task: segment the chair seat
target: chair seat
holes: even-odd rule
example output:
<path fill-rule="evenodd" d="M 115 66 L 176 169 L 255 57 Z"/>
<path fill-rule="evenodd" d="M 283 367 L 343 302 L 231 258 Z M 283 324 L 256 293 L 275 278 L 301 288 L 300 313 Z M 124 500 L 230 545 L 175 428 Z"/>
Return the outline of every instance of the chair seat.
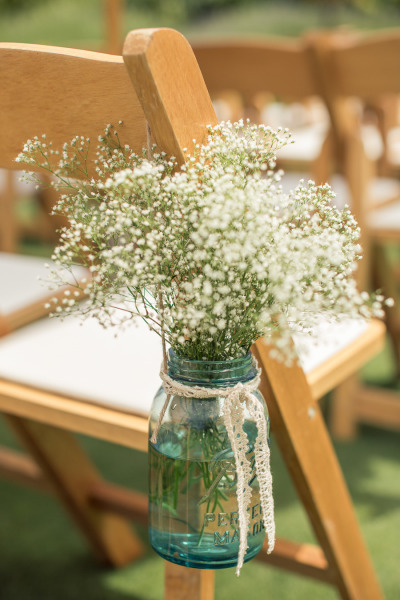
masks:
<path fill-rule="evenodd" d="M 371 212 L 369 216 L 368 224 L 372 231 L 377 230 L 396 230 L 400 233 L 400 200 L 384 206 Z"/>
<path fill-rule="evenodd" d="M 160 339 L 142 321 L 115 336 L 114 329 L 104 329 L 93 318 L 83 322 L 77 317 L 71 316 L 62 321 L 57 318 L 42 320 L 20 329 L 0 340 L 0 378 L 21 383 L 39 389 L 86 401 L 108 405 L 140 415 L 148 414 L 155 393 L 160 385 L 159 372 L 162 356 Z M 367 327 L 366 323 L 357 321 L 340 324 L 330 325 L 321 322 L 318 329 L 318 343 L 305 334 L 295 336 L 295 343 L 302 346 L 301 363 L 307 374 L 344 348 L 364 332 Z"/>
<path fill-rule="evenodd" d="M 14 171 L 13 184 L 14 190 L 18 197 L 27 197 L 36 195 L 36 186 L 34 182 L 22 182 L 20 178 L 24 175 L 24 171 Z M 0 169 L 0 189 L 4 188 L 6 184 L 7 175 L 7 171 L 4 169 Z"/>
<path fill-rule="evenodd" d="M 306 375 L 310 373 L 319 367 L 352 343 L 358 338 L 364 334 L 368 327 L 368 322 L 360 319 L 347 319 L 333 323 L 322 319 L 314 328 L 312 338 L 309 334 L 303 333 L 298 333 L 293 336 L 293 340 L 299 356 L 299 361 Z"/>
<path fill-rule="evenodd" d="M 278 151 L 277 155 L 279 160 L 286 161 L 312 162 L 318 157 L 321 150 L 322 144 L 325 138 L 327 129 L 325 124 L 316 123 L 297 128 L 293 132 L 293 143 L 289 144 Z"/>
<path fill-rule="evenodd" d="M 383 219 L 392 227 L 393 223 L 390 222 L 393 214 L 398 221 L 398 213 L 399 209 L 394 208 L 394 213 L 391 213 L 390 208 L 399 205 L 396 199 L 400 197 L 400 182 L 395 179 L 379 177 L 372 180 L 370 185 L 369 194 L 374 211 L 371 220 L 371 225 L 374 226 L 375 214 L 383 213 L 380 219 Z M 343 209 L 345 205 L 351 206 L 351 199 L 348 186 L 344 177 L 338 174 L 331 176 L 329 183 L 335 195 L 334 203 L 339 209 Z M 311 176 L 305 172 L 295 171 L 289 171 L 284 173 L 281 182 L 284 193 L 288 193 L 291 190 L 295 189 L 301 179 L 307 181 Z"/>
<path fill-rule="evenodd" d="M 114 329 L 104 329 L 93 319 L 88 319 L 81 326 L 81 320 L 77 317 L 70 317 L 62 321 L 56 317 L 34 323 L 15 332 L 0 341 L 0 377 L 11 381 L 15 380 L 33 387 L 88 401 L 114 406 L 139 414 L 148 414 L 154 394 L 160 385 L 159 373 L 162 357 L 160 340 L 156 334 L 150 332 L 144 322 L 134 326 L 116 336 Z"/>
<path fill-rule="evenodd" d="M 43 284 L 49 276 L 49 271 L 45 266 L 46 261 L 43 258 L 0 252 L 0 279 L 1 283 L 0 296 L 0 313 L 7 314 L 12 311 L 18 310 L 28 305 L 48 296 L 49 292 Z M 77 277 L 84 277 L 86 271 L 82 268 L 78 267 L 73 271 Z"/>

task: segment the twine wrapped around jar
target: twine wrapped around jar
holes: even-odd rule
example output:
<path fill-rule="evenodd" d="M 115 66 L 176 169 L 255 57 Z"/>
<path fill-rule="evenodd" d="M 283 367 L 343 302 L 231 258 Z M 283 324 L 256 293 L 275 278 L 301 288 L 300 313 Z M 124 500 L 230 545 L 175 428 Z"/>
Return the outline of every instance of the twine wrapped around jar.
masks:
<path fill-rule="evenodd" d="M 270 452 L 268 440 L 267 424 L 262 406 L 255 399 L 252 394 L 259 386 L 261 372 L 258 368 L 256 377 L 245 383 L 238 382 L 234 387 L 220 388 L 207 388 L 199 386 L 189 386 L 175 380 L 168 375 L 163 363 L 160 374 L 167 397 L 150 441 L 155 444 L 162 421 L 172 396 L 176 395 L 188 398 L 202 398 L 221 397 L 225 398 L 223 413 L 224 424 L 226 428 L 234 456 L 237 476 L 237 491 L 239 534 L 240 541 L 236 574 L 240 574 L 247 548 L 247 533 L 249 528 L 250 516 L 248 509 L 250 505 L 252 491 L 250 485 L 252 474 L 252 468 L 248 455 L 248 438 L 243 429 L 244 421 L 244 406 L 246 406 L 250 416 L 257 425 L 257 436 L 254 448 L 255 468 L 260 490 L 260 501 L 262 510 L 263 522 L 268 539 L 268 553 L 273 551 L 275 540 L 274 505 L 272 491 L 272 478 L 270 468 Z"/>

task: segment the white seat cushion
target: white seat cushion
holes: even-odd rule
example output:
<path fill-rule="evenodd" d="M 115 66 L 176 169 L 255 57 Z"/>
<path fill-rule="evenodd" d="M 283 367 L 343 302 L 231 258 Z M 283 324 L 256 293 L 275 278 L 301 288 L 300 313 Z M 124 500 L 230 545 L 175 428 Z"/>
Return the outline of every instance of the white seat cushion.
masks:
<path fill-rule="evenodd" d="M 0 312 L 6 314 L 10 312 L 21 308 L 29 304 L 37 301 L 46 296 L 50 293 L 39 279 L 47 280 L 49 276 L 49 271 L 45 266 L 46 260 L 43 258 L 0 252 Z M 84 277 L 86 270 L 78 267 L 75 271 L 76 277 Z"/>
<path fill-rule="evenodd" d="M 160 385 L 159 373 L 162 357 L 160 338 L 141 323 L 116 336 L 112 329 L 105 330 L 92 318 L 81 325 L 76 317 L 69 317 L 63 322 L 53 319 L 37 322 L 1 339 L 0 344 L 0 377 L 16 381 L 39 388 L 98 403 L 110 405 L 139 414 L 148 414 L 155 393 Z M 358 321 L 336 325 L 320 324 L 318 344 L 306 335 L 295 336 L 295 341 L 308 351 L 301 354 L 301 362 L 305 372 L 311 371 L 362 334 L 366 327 L 366 323 Z"/>
<path fill-rule="evenodd" d="M 93 319 L 85 320 L 82 325 L 79 318 L 70 316 L 62 322 L 59 318 L 45 319 L 24 327 L 0 339 L 0 377 L 42 389 L 92 402 L 109 405 L 138 414 L 148 415 L 153 397 L 160 385 L 159 372 L 162 356 L 160 339 L 142 321 L 115 336 L 115 329 L 104 329 Z M 0 254 L 0 275 L 2 283 L 0 303 L 1 309 L 10 308 L 18 301 L 37 300 L 44 291 L 36 277 L 38 273 L 45 272 L 42 259 Z M 318 344 L 305 334 L 295 336 L 295 344 L 308 350 L 301 353 L 301 362 L 305 372 L 311 371 L 359 336 L 366 329 L 366 323 L 357 321 L 348 321 L 342 324 L 328 325 L 323 321 L 318 327 Z"/>
<path fill-rule="evenodd" d="M 325 138 L 327 129 L 325 124 L 316 123 L 318 124 L 307 125 L 293 131 L 293 142 L 283 147 L 277 153 L 278 160 L 287 161 L 312 162 L 319 156 L 323 142 Z"/>
<path fill-rule="evenodd" d="M 150 332 L 144 322 L 121 333 L 116 338 L 114 329 L 104 329 L 93 319 L 86 320 L 81 326 L 79 318 L 69 317 L 62 322 L 57 318 L 43 320 L 30 325 L 0 339 L 0 377 L 69 396 L 118 407 L 139 414 L 148 414 L 152 399 L 160 384 L 159 373 L 162 357 L 160 338 L 155 334 Z"/>
<path fill-rule="evenodd" d="M 293 335 L 293 340 L 299 355 L 299 361 L 305 373 L 309 373 L 345 348 L 363 334 L 366 330 L 368 326 L 368 322 L 361 319 L 344 319 L 343 321 L 334 323 L 323 320 L 313 329 L 313 337 L 305 333 Z"/>
<path fill-rule="evenodd" d="M 21 177 L 24 175 L 24 171 L 13 171 L 13 181 L 12 185 L 16 195 L 24 197 L 36 195 L 36 184 L 33 182 L 29 182 L 21 181 Z M 7 184 L 7 170 L 3 169 L 0 169 L 0 189 L 3 189 Z"/>
<path fill-rule="evenodd" d="M 400 234 L 400 201 L 396 201 L 373 211 L 372 210 L 368 217 L 368 224 L 371 229 L 390 230 L 398 230 Z"/>

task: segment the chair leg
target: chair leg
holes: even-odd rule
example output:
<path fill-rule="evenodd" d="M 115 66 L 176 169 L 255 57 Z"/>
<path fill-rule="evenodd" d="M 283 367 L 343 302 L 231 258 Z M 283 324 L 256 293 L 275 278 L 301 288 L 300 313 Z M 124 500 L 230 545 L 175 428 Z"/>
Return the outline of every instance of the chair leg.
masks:
<path fill-rule="evenodd" d="M 372 247 L 371 259 L 372 279 L 374 287 L 381 290 L 386 297 L 392 297 L 397 302 L 399 296 L 396 284 L 396 278 L 385 251 L 385 246 L 376 241 Z M 397 304 L 393 307 L 386 307 L 386 317 L 385 321 L 395 360 L 397 378 L 400 377 L 400 323 L 399 310 Z"/>
<path fill-rule="evenodd" d="M 336 388 L 332 394 L 332 402 L 330 416 L 330 429 L 334 438 L 344 440 L 350 440 L 355 438 L 357 433 L 357 419 L 354 406 L 355 395 L 360 385 L 358 376 L 353 376 Z"/>
<path fill-rule="evenodd" d="M 93 486 L 102 481 L 97 471 L 74 437 L 69 432 L 34 421 L 5 414 L 5 419 L 34 459 L 51 485 L 66 509 L 88 541 L 98 558 L 103 562 L 117 566 L 121 566 L 140 556 L 143 551 L 142 543 L 135 535 L 125 519 L 95 507 L 90 502 L 90 491 Z"/>
<path fill-rule="evenodd" d="M 313 399 L 304 372 L 296 365 L 289 368 L 272 360 L 269 354 L 269 348 L 261 341 L 255 345 L 254 353 L 263 367 L 262 379 L 260 388 L 266 399 L 270 415 L 272 429 L 297 491 L 308 515 L 317 538 L 324 552 L 333 576 L 333 580 L 343 600 L 381 600 L 383 596 L 364 542 L 349 494 L 319 407 Z"/>
<path fill-rule="evenodd" d="M 15 181 L 16 174 L 12 171 L 8 170 L 5 173 L 5 183 L 2 190 L 0 190 L 0 250 L 7 252 L 16 252 L 19 239 L 19 230 L 17 220 L 14 212 L 16 196 Z"/>
<path fill-rule="evenodd" d="M 164 600 L 213 600 L 214 596 L 214 571 L 210 570 L 205 570 L 190 568 L 178 565 L 165 561 L 165 588 Z"/>

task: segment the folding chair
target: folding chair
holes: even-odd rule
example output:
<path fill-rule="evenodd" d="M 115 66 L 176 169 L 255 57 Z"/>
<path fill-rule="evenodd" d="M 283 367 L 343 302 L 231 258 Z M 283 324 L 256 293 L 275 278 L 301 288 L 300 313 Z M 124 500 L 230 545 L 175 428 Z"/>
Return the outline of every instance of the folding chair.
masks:
<path fill-rule="evenodd" d="M 399 193 L 386 203 L 376 195 L 373 185 L 373 170 L 366 152 L 359 115 L 354 103 L 354 98 L 362 104 L 382 102 L 384 98 L 400 93 L 400 35 L 398 31 L 365 36 L 336 34 L 311 36 L 311 49 L 319 75 L 321 91 L 329 111 L 343 170 L 350 192 L 352 209 L 361 227 L 363 251 L 365 257 L 363 279 L 364 286 L 371 280 L 374 287 L 382 289 L 386 295 L 398 299 L 396 270 L 391 267 L 386 250 L 388 243 L 400 244 L 400 183 L 395 181 Z M 365 422 L 386 427 L 400 429 L 400 394 L 381 388 L 360 388 L 347 400 L 340 399 L 334 405 L 332 425 L 334 433 L 343 437 L 349 437 L 355 434 L 357 422 Z M 398 374 L 400 370 L 400 310 L 396 307 L 386 309 L 387 328 L 392 344 Z"/>
<path fill-rule="evenodd" d="M 54 227 L 49 218 L 49 214 L 57 199 L 58 195 L 54 189 L 49 186 L 50 180 L 44 176 L 40 189 L 35 191 L 33 187 L 21 186 L 18 181 L 19 174 L 12 171 L 0 170 L 0 252 L 19 252 L 22 239 L 30 238 L 53 245 L 57 240 Z M 99 8 L 102 13 L 104 40 L 99 50 L 106 53 L 120 55 L 122 50 L 122 26 L 125 10 L 125 0 L 99 0 Z M 35 215 L 22 222 L 15 210 L 15 201 L 22 196 L 33 197 L 33 204 Z M 58 218 L 58 225 L 62 226 L 62 219 Z"/>
<path fill-rule="evenodd" d="M 101 559 L 113 564 L 123 564 L 140 554 L 142 547 L 127 523 L 127 517 L 146 519 L 146 501 L 138 494 L 104 482 L 72 436 L 76 432 L 147 451 L 147 415 L 155 389 L 161 354 L 158 343 L 145 328 L 133 329 L 116 338 L 90 320 L 82 327 L 72 318 L 61 323 L 53 320 L 36 322 L 2 338 L 0 342 L 0 410 L 32 456 L 27 458 L 3 449 L 0 454 L 0 472 L 16 481 L 54 490 Z M 0 146 L 0 165 L 10 168 L 25 139 L 44 132 L 57 146 L 75 134 L 96 139 L 106 123 L 124 122 L 122 141 L 139 152 L 149 139 L 168 154 L 183 160 L 182 148 L 191 148 L 194 139 L 203 144 L 207 124 L 217 122 L 208 92 L 190 46 L 180 34 L 172 30 L 154 29 L 131 31 L 124 44 L 124 58 L 74 50 L 15 44 L 0 44 L 0 69 L 5 91 L 0 100 L 1 128 L 6 143 Z M 361 327 L 345 328 L 334 343 L 323 345 L 301 364 L 288 368 L 273 361 L 263 341 L 253 347 L 263 371 L 262 389 L 268 404 L 274 433 L 321 547 L 279 540 L 272 556 L 258 555 L 267 563 L 315 578 L 337 587 L 342 599 L 375 600 L 383 598 L 361 534 L 354 511 L 317 402 L 322 395 L 354 373 L 383 346 L 384 326 L 374 321 Z M 190 569 L 166 563 L 165 599 L 213 600 L 213 572 Z M 14 99 L 28 98 L 26 103 Z"/>
<path fill-rule="evenodd" d="M 296 177 L 296 183 L 302 177 L 312 178 L 318 182 L 325 182 L 330 174 L 329 163 L 329 118 L 323 102 L 319 97 L 318 81 L 315 77 L 306 39 L 291 39 L 285 38 L 231 39 L 203 41 L 191 43 L 193 49 L 218 115 L 233 120 L 240 118 L 248 118 L 254 122 L 263 122 L 274 127 L 278 126 L 287 127 L 293 132 L 293 142 L 278 152 L 278 163 L 287 173 L 286 178 L 291 186 Z"/>

